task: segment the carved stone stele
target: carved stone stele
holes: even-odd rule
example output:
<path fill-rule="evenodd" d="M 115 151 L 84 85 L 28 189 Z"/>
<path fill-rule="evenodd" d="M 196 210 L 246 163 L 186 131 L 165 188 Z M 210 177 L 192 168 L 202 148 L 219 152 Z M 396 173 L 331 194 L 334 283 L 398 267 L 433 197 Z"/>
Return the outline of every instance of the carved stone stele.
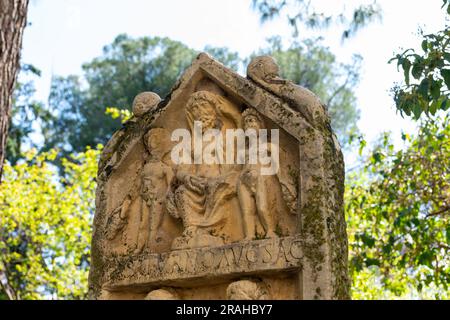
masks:
<path fill-rule="evenodd" d="M 89 280 L 89 296 L 93 299 L 349 299 L 349 285 L 347 266 L 347 240 L 343 206 L 344 176 L 343 156 L 338 142 L 332 131 L 326 108 L 312 92 L 280 77 L 278 67 L 273 58 L 266 56 L 255 57 L 249 64 L 246 79 L 202 52 L 176 83 L 168 96 L 162 100 L 154 93 L 146 92 L 137 95 L 133 105 L 133 117 L 113 135 L 100 157 Z M 208 149 L 208 143 L 197 148 L 190 142 L 191 154 L 210 155 L 215 161 L 210 162 L 180 163 L 173 160 L 179 146 L 173 138 L 177 128 L 194 135 L 215 131 L 215 138 L 227 140 L 229 132 L 253 130 L 261 148 L 267 150 L 268 159 L 278 159 L 275 173 L 262 175 L 268 163 L 250 161 L 251 137 L 247 137 L 243 146 L 244 153 L 240 154 L 235 139 L 225 146 L 226 154 L 243 161 L 220 161 L 220 151 Z M 277 138 L 260 139 L 264 132 L 278 132 Z"/>

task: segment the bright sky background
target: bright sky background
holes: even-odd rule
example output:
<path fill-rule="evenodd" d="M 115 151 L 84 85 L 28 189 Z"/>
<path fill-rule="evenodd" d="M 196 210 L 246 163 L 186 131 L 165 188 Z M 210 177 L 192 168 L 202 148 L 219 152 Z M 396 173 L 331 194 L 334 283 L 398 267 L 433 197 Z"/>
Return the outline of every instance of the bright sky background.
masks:
<path fill-rule="evenodd" d="M 283 18 L 261 25 L 257 13 L 251 9 L 251 0 L 165 0 L 161 1 L 117 0 L 31 0 L 28 21 L 32 24 L 25 29 L 22 57 L 23 62 L 33 64 L 43 72 L 36 84 L 38 100 L 47 101 L 52 75 L 81 74 L 81 65 L 102 54 L 102 47 L 112 42 L 117 34 L 126 33 L 132 36 L 165 36 L 178 40 L 199 51 L 206 45 L 224 46 L 238 52 L 243 57 L 265 46 L 265 39 L 274 35 L 290 36 L 291 30 Z M 429 33 L 443 28 L 444 16 L 441 9 L 442 0 L 377 0 L 383 10 L 383 20 L 360 31 L 357 36 L 342 44 L 340 40 L 341 32 L 333 28 L 329 31 L 316 33 L 325 36 L 324 44 L 330 46 L 340 62 L 349 62 L 353 53 L 358 53 L 364 57 L 360 85 L 355 89 L 361 111 L 360 129 L 371 142 L 381 131 L 391 131 L 398 137 L 401 130 L 409 132 L 414 128 L 413 122 L 403 119 L 396 112 L 389 91 L 395 81 L 401 80 L 401 74 L 396 71 L 395 65 L 388 65 L 387 61 L 401 48 L 417 47 L 421 44 L 418 32 L 419 25 Z M 344 1 L 319 0 L 320 7 L 332 11 L 339 11 Z M 362 0 L 344 2 L 349 6 Z"/>

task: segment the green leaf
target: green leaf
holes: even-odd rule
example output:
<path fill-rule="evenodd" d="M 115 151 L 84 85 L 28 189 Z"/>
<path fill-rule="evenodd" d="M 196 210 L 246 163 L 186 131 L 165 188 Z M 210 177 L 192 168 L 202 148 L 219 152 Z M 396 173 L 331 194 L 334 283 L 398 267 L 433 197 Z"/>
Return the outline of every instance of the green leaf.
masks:
<path fill-rule="evenodd" d="M 423 110 L 424 111 L 420 105 L 416 103 L 412 107 L 412 109 L 415 119 L 419 119 L 421 114 L 422 114 Z"/>
<path fill-rule="evenodd" d="M 359 151 L 359 155 L 361 156 L 364 148 L 365 148 L 367 144 L 366 140 L 365 140 L 361 138 L 360 141 Z"/>
<path fill-rule="evenodd" d="M 432 115 L 435 115 L 437 110 L 438 110 L 442 103 L 442 101 L 440 100 L 435 100 L 430 104 L 429 111 Z"/>
<path fill-rule="evenodd" d="M 411 64 L 409 60 L 408 59 L 404 59 L 402 63 L 402 67 L 404 71 L 404 76 L 406 84 L 409 85 L 410 81 L 409 74 L 410 74 Z"/>
<path fill-rule="evenodd" d="M 372 156 L 373 161 L 371 162 L 376 163 L 381 162 L 383 156 L 382 153 L 378 152 L 374 152 Z"/>
<path fill-rule="evenodd" d="M 366 261 L 365 260 L 367 266 L 378 266 L 380 265 L 380 261 L 377 259 L 371 258 L 367 258 Z"/>
<path fill-rule="evenodd" d="M 370 235 L 365 233 L 361 235 L 361 239 L 365 245 L 366 245 L 370 248 L 372 248 L 375 244 L 375 239 Z"/>
<path fill-rule="evenodd" d="M 450 104 L 447 98 L 445 98 L 442 102 L 440 108 L 441 110 L 446 111 L 450 106 Z"/>
<path fill-rule="evenodd" d="M 441 69 L 441 75 L 443 78 L 446 85 L 449 90 L 450 88 L 450 69 Z"/>
<path fill-rule="evenodd" d="M 444 52 L 443 55 L 444 59 L 449 62 L 450 62 L 450 53 L 448 52 Z"/>
<path fill-rule="evenodd" d="M 446 229 L 446 240 L 447 244 L 450 244 L 450 225 L 448 225 Z"/>
<path fill-rule="evenodd" d="M 423 40 L 421 44 L 423 51 L 427 52 L 428 48 L 428 43 L 426 39 L 424 40 Z"/>
<path fill-rule="evenodd" d="M 412 74 L 415 79 L 419 79 L 421 77 L 423 69 L 423 66 L 419 63 L 414 63 L 413 67 L 412 68 Z"/>
<path fill-rule="evenodd" d="M 428 93 L 430 82 L 428 78 L 426 78 L 422 80 L 417 90 L 417 91 L 424 99 L 428 100 Z"/>
<path fill-rule="evenodd" d="M 434 100 L 435 100 L 439 99 L 440 95 L 441 85 L 442 87 L 442 81 L 436 80 L 431 79 L 430 90 L 431 95 Z"/>
<path fill-rule="evenodd" d="M 418 260 L 419 264 L 424 265 L 425 265 L 431 268 L 434 255 L 432 251 L 427 251 L 429 250 L 425 251 L 424 251 L 419 255 Z"/>

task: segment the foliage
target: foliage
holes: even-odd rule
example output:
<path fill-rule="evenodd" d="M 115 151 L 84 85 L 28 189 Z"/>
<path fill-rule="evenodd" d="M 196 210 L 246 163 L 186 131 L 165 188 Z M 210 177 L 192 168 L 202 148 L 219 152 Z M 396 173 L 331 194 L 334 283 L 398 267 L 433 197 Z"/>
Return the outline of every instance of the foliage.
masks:
<path fill-rule="evenodd" d="M 422 123 L 416 138 L 403 133 L 402 137 L 406 145 L 404 149 L 395 151 L 388 134 L 384 135 L 377 145 L 370 151 L 363 168 L 348 175 L 346 193 L 346 212 L 347 216 L 351 259 L 350 263 L 357 297 L 364 293 L 377 295 L 374 288 L 368 288 L 363 276 L 377 271 L 381 286 L 384 292 L 398 297 L 414 290 L 420 298 L 432 291 L 439 298 L 450 298 L 449 284 L 450 279 L 450 116 L 440 120 L 430 120 Z"/>
<path fill-rule="evenodd" d="M 345 28 L 342 34 L 342 40 L 352 36 L 363 27 L 381 18 L 381 10 L 375 1 L 371 4 L 366 5 L 362 4 L 356 6 L 350 14 L 346 14 L 345 6 L 339 14 L 328 14 L 314 7 L 312 2 L 307 0 L 253 0 L 253 7 L 260 15 L 261 21 L 264 22 L 282 14 L 286 12 L 286 18 L 288 22 L 292 27 L 294 36 L 298 36 L 300 25 L 312 29 L 322 28 L 327 28 L 333 25 L 341 25 Z"/>
<path fill-rule="evenodd" d="M 361 57 L 355 56 L 352 64 L 342 64 L 337 62 L 335 57 L 329 48 L 322 46 L 319 39 L 308 39 L 300 42 L 295 40 L 288 49 L 284 49 L 282 45 L 280 36 L 269 39 L 269 47 L 260 51 L 259 54 L 267 54 L 273 56 L 278 62 L 283 77 L 291 80 L 295 83 L 305 87 L 314 92 L 327 105 L 332 121 L 332 126 L 343 145 L 347 145 L 348 137 L 352 134 L 357 133 L 357 122 L 359 118 L 359 111 L 356 105 L 356 98 L 354 93 L 354 89 L 359 81 L 359 73 Z"/>
<path fill-rule="evenodd" d="M 182 71 L 190 64 L 197 53 L 181 43 L 164 38 L 150 38 L 146 37 L 135 39 L 120 34 L 111 45 L 104 47 L 104 54 L 83 66 L 84 77 L 70 76 L 65 78 L 57 77 L 53 80 L 49 103 L 54 117 L 44 124 L 45 148 L 57 147 L 62 150 L 62 156 L 74 151 L 80 151 L 87 146 L 94 146 L 99 143 L 104 144 L 121 125 L 119 119 L 123 121 L 128 117 L 134 97 L 139 93 L 145 91 L 154 91 L 164 98 Z M 349 133 L 356 130 L 356 122 L 359 116 L 357 109 L 353 89 L 358 81 L 358 71 L 360 59 L 356 57 L 352 65 L 338 64 L 329 49 L 321 46 L 319 40 L 308 40 L 294 43 L 285 51 L 281 46 L 279 38 L 273 38 L 269 43 L 269 47 L 260 52 L 271 54 L 280 61 L 281 69 L 285 71 L 285 76 L 297 83 L 305 86 L 314 91 L 324 101 L 328 103 L 334 127 L 344 144 Z M 237 54 L 226 49 L 207 46 L 205 50 L 229 67 L 239 71 L 243 61 Z"/>
<path fill-rule="evenodd" d="M 55 119 L 44 126 L 45 144 L 46 148 L 58 147 L 66 154 L 75 151 L 81 151 L 87 146 L 93 147 L 99 143 L 105 144 L 114 131 L 120 128 L 120 120 L 105 114 L 105 109 L 111 105 L 118 109 L 131 111 L 132 102 L 136 95 L 145 91 L 152 91 L 164 98 L 185 68 L 190 65 L 197 52 L 181 43 L 167 38 L 153 37 L 143 37 L 135 39 L 123 34 L 116 37 L 112 44 L 105 46 L 102 55 L 83 65 L 84 77 L 72 76 L 63 78 L 57 77 L 53 79 L 49 103 Z M 229 52 L 226 48 L 219 48 L 207 47 L 206 50 L 218 56 L 225 63 L 236 69 L 240 62 L 236 53 Z"/>
<path fill-rule="evenodd" d="M 137 94 L 144 91 L 153 91 L 162 96 L 168 93 L 179 74 L 191 61 L 194 56 L 194 52 L 178 42 L 172 41 L 166 38 L 142 38 L 135 40 L 125 35 L 120 35 L 109 45 L 103 48 L 103 56 L 94 59 L 90 62 L 83 65 L 84 77 L 70 76 L 65 78 L 57 77 L 53 80 L 49 102 L 51 109 L 55 116 L 55 120 L 45 126 L 45 146 L 49 148 L 58 147 L 66 154 L 75 151 L 81 151 L 87 146 L 93 147 L 99 143 L 105 143 L 115 129 L 120 128 L 120 121 L 104 114 L 107 106 L 115 106 L 121 109 L 131 110 L 132 101 Z"/>
<path fill-rule="evenodd" d="M 39 154 L 34 149 L 25 155 L 23 160 L 14 165 L 6 163 L 3 180 L 0 186 L 0 267 L 6 275 L 8 283 L 14 290 L 17 299 L 40 299 L 45 298 L 78 299 L 86 297 L 87 279 L 89 263 L 91 228 L 94 204 L 95 179 L 99 150 L 90 149 L 62 161 L 64 169 L 62 177 L 51 163 L 57 156 L 57 150 Z"/>
<path fill-rule="evenodd" d="M 395 56 L 390 62 L 397 61 L 397 69 L 402 68 L 405 82 L 401 85 L 396 85 L 393 90 L 396 107 L 400 112 L 417 120 L 422 114 L 431 115 L 435 115 L 438 110 L 447 111 L 450 107 L 450 102 L 449 98 L 450 88 L 450 53 L 449 49 L 450 37 L 450 28 L 447 23 L 444 29 L 433 34 L 422 34 L 421 48 L 422 52 L 418 53 L 413 49 L 407 49 L 402 53 Z M 443 8 L 446 6 L 447 18 L 450 14 L 450 1 L 444 0 Z"/>
<path fill-rule="evenodd" d="M 229 49 L 225 47 L 219 47 L 205 46 L 204 51 L 208 53 L 217 60 L 219 61 L 226 66 L 236 71 L 240 71 L 239 70 L 242 65 L 242 60 L 237 52 L 233 52 L 229 51 Z"/>
<path fill-rule="evenodd" d="M 34 147 L 36 146 L 30 138 L 30 135 L 36 131 L 34 127 L 39 122 L 46 122 L 52 117 L 44 105 L 44 104 L 35 100 L 34 95 L 35 91 L 33 79 L 40 76 L 40 70 L 29 64 L 22 64 L 19 76 L 19 81 L 16 82 L 16 86 L 13 97 L 13 103 L 11 111 L 11 123 L 9 127 L 8 137 L 6 150 L 7 160 L 14 164 L 20 159 L 23 144 Z"/>
<path fill-rule="evenodd" d="M 394 298 L 449 298 L 450 265 L 449 256 L 450 234 L 449 214 L 450 210 L 450 167 L 448 161 L 450 154 L 450 116 L 440 121 L 428 121 L 423 123 L 417 137 L 402 135 L 406 145 L 402 150 L 395 150 L 387 134 L 368 154 L 364 167 L 348 176 L 346 192 L 346 209 L 349 236 L 353 298 L 373 299 Z M 49 298 L 84 298 L 86 293 L 90 230 L 93 209 L 96 167 L 99 150 L 88 150 L 71 159 L 63 161 L 65 169 L 61 177 L 49 163 L 56 158 L 56 151 L 41 154 L 27 153 L 25 160 L 13 166 L 7 165 L 5 169 L 5 179 L 0 189 L 1 249 L 2 264 L 17 295 L 22 299 Z M 366 144 L 361 140 L 363 152 Z"/>
<path fill-rule="evenodd" d="M 132 116 L 132 112 L 126 109 L 120 109 L 113 107 L 107 107 L 106 110 L 105 114 L 109 115 L 114 119 L 120 118 L 118 119 L 120 119 L 122 123 L 124 123 L 129 120 Z"/>

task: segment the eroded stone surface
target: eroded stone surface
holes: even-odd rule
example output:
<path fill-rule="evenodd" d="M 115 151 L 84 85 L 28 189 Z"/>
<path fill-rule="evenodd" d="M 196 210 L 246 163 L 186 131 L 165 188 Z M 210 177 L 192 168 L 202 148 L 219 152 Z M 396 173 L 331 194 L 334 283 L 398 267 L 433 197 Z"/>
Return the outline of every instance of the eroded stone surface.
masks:
<path fill-rule="evenodd" d="M 148 290 L 161 286 L 188 286 L 193 283 L 199 284 L 206 283 L 218 283 L 227 278 L 234 278 L 238 276 L 243 276 L 273 273 L 287 271 L 301 271 L 302 246 L 299 236 L 238 242 L 224 246 L 214 246 L 170 251 L 158 254 L 149 254 L 123 257 L 111 260 L 111 264 L 117 268 L 111 268 L 107 276 L 109 280 L 103 286 L 112 291 L 131 290 L 135 287 L 135 291 Z"/>
<path fill-rule="evenodd" d="M 227 288 L 227 300 L 267 300 L 271 299 L 267 285 L 263 281 L 257 280 L 239 280 L 231 283 Z"/>
<path fill-rule="evenodd" d="M 341 149 L 332 131 L 326 109 L 313 93 L 278 76 L 278 67 L 272 58 L 265 56 L 253 58 L 248 68 L 248 78 L 242 77 L 205 54 L 200 54 L 175 85 L 168 97 L 161 101 L 157 95 L 146 92 L 137 96 L 133 106 L 134 117 L 113 135 L 100 157 L 89 284 L 90 297 L 94 299 L 345 299 L 349 297 L 349 284 L 347 274 L 347 242 L 343 209 L 344 164 Z M 214 129 L 225 138 L 228 129 L 279 129 L 279 143 L 270 140 L 265 143 L 270 156 L 279 155 L 279 170 L 274 175 L 261 175 L 262 165 L 245 163 L 175 164 L 170 155 L 175 146 L 170 138 L 175 129 L 184 129 L 193 134 L 195 121 L 202 122 L 202 130 Z"/>
<path fill-rule="evenodd" d="M 161 99 L 158 94 L 157 94 L 153 92 L 145 92 L 138 94 L 135 98 L 132 107 L 133 114 L 137 117 L 139 117 L 157 106 Z"/>
<path fill-rule="evenodd" d="M 145 298 L 145 300 L 178 300 L 180 299 L 175 289 L 169 288 L 160 288 L 162 289 L 158 289 L 150 291 Z"/>

